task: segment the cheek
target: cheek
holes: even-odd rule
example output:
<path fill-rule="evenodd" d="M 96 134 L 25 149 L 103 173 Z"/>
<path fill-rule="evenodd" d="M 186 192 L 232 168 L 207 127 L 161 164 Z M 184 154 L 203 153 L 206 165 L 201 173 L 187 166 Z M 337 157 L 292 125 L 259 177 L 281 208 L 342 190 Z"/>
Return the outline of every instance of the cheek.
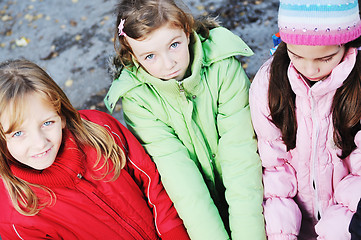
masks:
<path fill-rule="evenodd" d="M 17 144 L 7 143 L 7 148 L 11 156 L 17 160 L 19 159 L 19 155 L 20 156 L 23 154 L 25 146 L 22 145 L 22 146 L 20 149 Z"/>

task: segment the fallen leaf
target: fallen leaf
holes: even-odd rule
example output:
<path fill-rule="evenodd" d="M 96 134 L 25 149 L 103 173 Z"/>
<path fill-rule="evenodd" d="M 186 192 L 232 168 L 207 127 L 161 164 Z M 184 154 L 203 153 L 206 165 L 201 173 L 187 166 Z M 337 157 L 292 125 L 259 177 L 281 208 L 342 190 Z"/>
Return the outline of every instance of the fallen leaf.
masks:
<path fill-rule="evenodd" d="M 206 8 L 202 5 L 199 5 L 195 8 L 197 8 L 197 10 L 201 11 L 205 9 Z"/>
<path fill-rule="evenodd" d="M 58 52 L 54 51 L 51 51 L 46 57 L 42 58 L 39 59 L 43 60 L 49 60 L 58 56 Z"/>
<path fill-rule="evenodd" d="M 1 20 L 5 22 L 5 21 L 9 21 L 13 19 L 12 16 L 8 15 L 6 15 L 2 17 Z"/>
<path fill-rule="evenodd" d="M 82 38 L 83 37 L 79 34 L 75 36 L 75 40 L 78 41 L 80 41 Z"/>
<path fill-rule="evenodd" d="M 72 79 L 68 79 L 65 83 L 66 88 L 67 87 L 71 87 L 73 84 L 73 80 Z"/>
<path fill-rule="evenodd" d="M 74 27 L 78 26 L 77 25 L 77 22 L 73 20 L 70 20 L 70 25 Z"/>
<path fill-rule="evenodd" d="M 23 47 L 27 46 L 30 41 L 30 40 L 25 37 L 21 37 L 20 39 L 16 39 L 15 42 L 16 46 Z"/>

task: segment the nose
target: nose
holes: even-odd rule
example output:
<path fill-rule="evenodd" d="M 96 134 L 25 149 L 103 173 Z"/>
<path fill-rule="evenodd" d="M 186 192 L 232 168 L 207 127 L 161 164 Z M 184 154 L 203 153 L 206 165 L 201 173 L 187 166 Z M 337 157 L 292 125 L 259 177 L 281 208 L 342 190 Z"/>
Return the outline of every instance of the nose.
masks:
<path fill-rule="evenodd" d="M 168 54 L 164 54 L 163 59 L 163 63 L 165 68 L 167 69 L 171 69 L 175 66 L 176 62 L 172 56 L 171 54 L 167 53 Z"/>
<path fill-rule="evenodd" d="M 34 131 L 30 140 L 34 147 L 40 150 L 42 150 L 46 145 L 48 141 L 46 134 L 45 134 L 40 130 L 36 131 Z"/>
<path fill-rule="evenodd" d="M 306 63 L 304 68 L 305 72 L 305 75 L 309 77 L 315 76 L 316 74 L 320 72 L 320 70 L 317 64 L 312 61 Z"/>

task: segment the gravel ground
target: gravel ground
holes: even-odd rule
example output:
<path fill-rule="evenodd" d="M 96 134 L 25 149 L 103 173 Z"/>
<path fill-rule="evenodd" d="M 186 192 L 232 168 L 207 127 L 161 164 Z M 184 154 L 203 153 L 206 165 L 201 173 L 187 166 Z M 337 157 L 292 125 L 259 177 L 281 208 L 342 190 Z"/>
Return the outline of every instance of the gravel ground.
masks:
<path fill-rule="evenodd" d="M 15 0 L 11 1 L 0 0 L 0 61 L 11 58 L 25 58 L 35 62 L 44 68 L 63 89 L 66 93 L 75 107 L 79 109 L 86 108 L 95 108 L 106 112 L 102 100 L 111 82 L 107 69 L 108 60 L 114 53 L 112 40 L 115 17 L 113 13 L 113 7 L 117 0 Z M 260 66 L 269 56 L 268 52 L 272 45 L 271 35 L 277 31 L 276 22 L 276 14 L 279 0 L 184 0 L 186 4 L 195 16 L 204 15 L 218 16 L 221 24 L 243 38 L 246 43 L 254 50 L 255 55 L 249 58 L 241 59 L 248 75 L 252 78 Z M 120 103 L 114 116 L 123 122 Z"/>

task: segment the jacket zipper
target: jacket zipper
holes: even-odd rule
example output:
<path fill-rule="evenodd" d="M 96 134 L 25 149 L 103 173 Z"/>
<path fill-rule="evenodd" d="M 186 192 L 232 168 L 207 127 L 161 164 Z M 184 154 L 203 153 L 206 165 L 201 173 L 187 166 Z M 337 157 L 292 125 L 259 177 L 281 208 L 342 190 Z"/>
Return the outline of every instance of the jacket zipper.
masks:
<path fill-rule="evenodd" d="M 318 173 L 317 160 L 317 144 L 319 136 L 319 123 L 317 117 L 315 113 L 315 101 L 310 92 L 311 104 L 311 113 L 313 125 L 312 138 L 312 150 L 311 154 L 312 172 L 311 177 L 312 175 L 312 185 L 314 189 L 315 194 L 314 201 L 314 207 L 315 205 L 314 211 L 314 215 L 315 219 L 319 220 L 320 209 L 318 191 L 318 176 L 317 171 Z"/>
<path fill-rule="evenodd" d="M 184 98 L 182 99 L 186 100 L 185 91 L 183 84 L 183 81 L 177 81 L 178 87 L 179 87 L 180 95 Z"/>
<path fill-rule="evenodd" d="M 134 221 L 133 221 L 129 219 L 131 221 L 128 221 L 116 211 L 106 202 L 102 199 L 102 197 L 97 195 L 95 191 L 94 187 L 89 184 L 88 184 L 87 180 L 83 178 L 83 177 L 79 172 L 77 176 L 80 180 L 81 181 L 77 183 L 79 184 L 76 184 L 77 188 L 79 189 L 85 194 L 89 196 L 88 193 L 89 191 L 98 201 L 94 203 L 96 204 L 101 208 L 113 218 L 115 213 L 115 215 L 122 221 L 117 221 L 120 225 L 124 224 L 124 226 L 126 225 L 133 229 L 141 238 L 142 239 L 150 240 L 150 239 L 146 233 L 140 228 L 138 224 L 134 223 Z M 104 207 L 97 203 L 98 202 L 104 203 L 101 205 L 105 205 L 110 211 L 114 213 L 114 214 L 112 214 L 106 210 L 105 211 Z M 135 236 L 134 237 L 134 232 L 127 230 L 127 232 L 136 240 L 140 239 Z M 133 225 L 129 224 L 131 222 L 135 224 Z M 118 222 L 122 222 L 122 224 L 120 223 Z M 94 198 L 89 198 L 92 199 Z"/>

